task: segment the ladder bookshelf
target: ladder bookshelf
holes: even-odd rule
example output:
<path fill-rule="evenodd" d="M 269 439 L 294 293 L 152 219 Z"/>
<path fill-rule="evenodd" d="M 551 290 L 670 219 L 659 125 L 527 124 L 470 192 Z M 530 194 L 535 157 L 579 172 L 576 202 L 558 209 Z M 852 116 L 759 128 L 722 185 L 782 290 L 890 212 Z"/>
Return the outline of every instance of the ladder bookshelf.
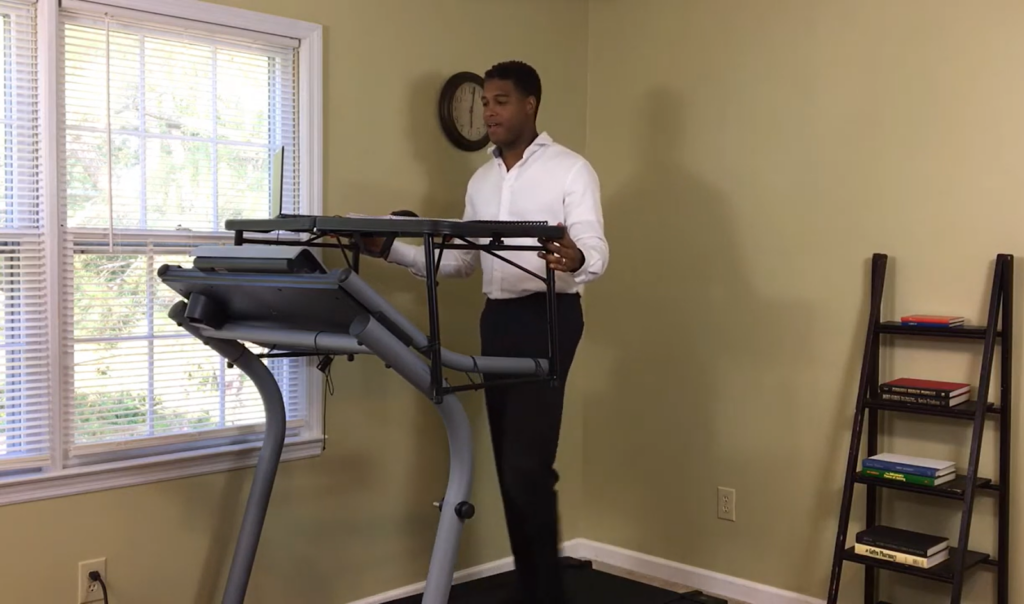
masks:
<path fill-rule="evenodd" d="M 911 326 L 881 319 L 881 310 L 888 255 L 877 253 L 872 257 L 870 309 L 844 485 L 827 602 L 837 604 L 843 567 L 846 562 L 864 566 L 864 604 L 889 604 L 878 600 L 878 576 L 880 571 L 898 572 L 951 585 L 949 604 L 960 604 L 967 576 L 973 571 L 986 567 L 997 572 L 997 604 L 1008 604 L 1009 576 L 1012 345 L 1013 325 L 1013 255 L 1003 254 L 996 255 L 986 322 L 981 326 L 945 327 Z M 859 555 L 847 544 L 853 496 L 856 488 L 866 488 L 865 529 L 885 524 L 880 517 L 880 498 L 887 488 L 918 494 L 962 501 L 958 536 L 950 538 L 949 559 L 929 569 L 918 568 Z M 883 400 L 879 393 L 879 367 L 882 336 L 941 338 L 982 343 L 981 367 L 974 400 L 949 408 L 916 406 Z M 884 412 L 940 416 L 955 421 L 971 421 L 972 431 L 968 463 L 953 482 L 934 487 L 922 486 L 863 476 L 858 470 L 866 423 L 866 453 L 868 457 L 878 454 L 879 415 Z M 997 551 L 993 554 L 963 549 L 969 547 L 975 499 L 979 496 L 997 496 Z M 998 478 L 981 477 L 978 470 L 983 436 L 988 422 L 998 427 Z M 997 403 L 990 402 L 992 372 L 996 362 L 1000 362 L 1000 382 L 996 391 Z"/>

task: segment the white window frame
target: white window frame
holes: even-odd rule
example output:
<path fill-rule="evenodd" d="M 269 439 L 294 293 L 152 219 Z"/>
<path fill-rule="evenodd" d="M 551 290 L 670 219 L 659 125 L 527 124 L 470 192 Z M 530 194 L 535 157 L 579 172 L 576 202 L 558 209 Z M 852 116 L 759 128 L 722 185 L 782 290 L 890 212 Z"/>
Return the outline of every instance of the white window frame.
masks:
<path fill-rule="evenodd" d="M 72 384 L 61 355 L 61 226 L 59 222 L 58 108 L 59 14 L 62 2 L 65 7 L 111 15 L 133 13 L 152 23 L 191 21 L 197 31 L 223 33 L 225 28 L 249 30 L 255 37 L 285 37 L 298 41 L 299 53 L 298 67 L 299 165 L 300 197 L 312 213 L 322 213 L 322 158 L 323 66 L 321 25 L 197 0 L 37 0 L 37 28 L 41 125 L 43 195 L 46 201 L 47 280 L 50 344 L 52 352 L 50 462 L 45 471 L 35 475 L 0 480 L 0 505 L 25 502 L 251 467 L 257 462 L 261 441 L 174 453 L 79 467 L 63 468 L 68 448 L 63 424 L 62 393 Z M 286 441 L 282 462 L 321 455 L 325 438 L 322 417 L 324 401 L 323 377 L 310 362 L 306 370 L 307 413 L 302 434 Z"/>

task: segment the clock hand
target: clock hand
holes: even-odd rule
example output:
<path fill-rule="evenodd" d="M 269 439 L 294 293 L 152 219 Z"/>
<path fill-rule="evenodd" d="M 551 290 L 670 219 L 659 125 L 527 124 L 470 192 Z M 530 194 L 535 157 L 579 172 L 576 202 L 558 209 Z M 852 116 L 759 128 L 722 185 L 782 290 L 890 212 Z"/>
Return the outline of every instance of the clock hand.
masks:
<path fill-rule="evenodd" d="M 474 128 L 473 127 L 473 119 L 475 111 L 476 90 L 474 87 L 473 92 L 473 96 L 471 101 L 470 110 L 470 129 Z"/>

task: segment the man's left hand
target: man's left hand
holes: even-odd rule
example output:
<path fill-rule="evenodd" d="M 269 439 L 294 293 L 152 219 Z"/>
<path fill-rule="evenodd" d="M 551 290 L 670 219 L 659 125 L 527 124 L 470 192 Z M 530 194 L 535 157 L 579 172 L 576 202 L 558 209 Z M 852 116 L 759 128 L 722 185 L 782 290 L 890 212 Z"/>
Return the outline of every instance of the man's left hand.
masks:
<path fill-rule="evenodd" d="M 548 266 L 554 270 L 572 273 L 577 271 L 583 266 L 584 255 L 566 232 L 563 237 L 555 240 L 541 239 L 539 241 L 547 251 L 538 252 L 538 255 L 546 261 Z"/>

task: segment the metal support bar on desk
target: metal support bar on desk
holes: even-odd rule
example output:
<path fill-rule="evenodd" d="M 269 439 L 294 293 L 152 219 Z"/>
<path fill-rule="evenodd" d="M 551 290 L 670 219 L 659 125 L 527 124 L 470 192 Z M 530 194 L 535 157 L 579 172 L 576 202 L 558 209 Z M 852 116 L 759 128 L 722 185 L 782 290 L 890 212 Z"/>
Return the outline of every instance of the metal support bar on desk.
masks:
<path fill-rule="evenodd" d="M 546 283 L 547 287 L 547 292 L 549 345 L 549 352 L 550 356 L 549 367 L 549 375 L 552 387 L 557 387 L 561 380 L 559 361 L 558 318 L 555 270 L 548 266 Z"/>
<path fill-rule="evenodd" d="M 440 356 L 441 345 L 440 336 L 437 291 L 437 283 L 438 271 L 435 265 L 434 256 L 435 245 L 432 235 L 428 234 L 423 237 L 423 242 L 425 260 L 429 329 L 429 351 L 432 397 L 434 404 L 440 404 L 443 400 L 443 375 Z"/>

